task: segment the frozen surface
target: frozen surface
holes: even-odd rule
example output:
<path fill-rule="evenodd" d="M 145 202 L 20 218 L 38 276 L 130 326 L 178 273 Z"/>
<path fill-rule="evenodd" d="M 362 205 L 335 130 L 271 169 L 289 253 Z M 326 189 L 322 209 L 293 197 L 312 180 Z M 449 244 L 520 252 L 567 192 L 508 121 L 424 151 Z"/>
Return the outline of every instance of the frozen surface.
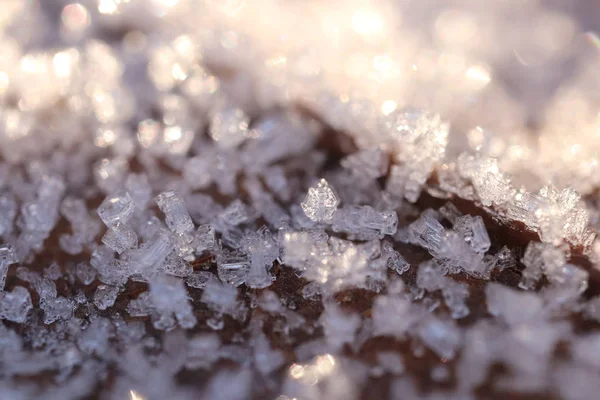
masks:
<path fill-rule="evenodd" d="M 599 7 L 574 0 L 567 8 L 536 1 L 419 1 L 307 1 L 85 0 L 10 1 L 0 5 L 0 398 L 15 399 L 364 399 L 594 399 L 599 389 L 600 245 L 595 235 L 599 225 L 600 146 L 597 104 L 600 38 L 593 29 Z"/>

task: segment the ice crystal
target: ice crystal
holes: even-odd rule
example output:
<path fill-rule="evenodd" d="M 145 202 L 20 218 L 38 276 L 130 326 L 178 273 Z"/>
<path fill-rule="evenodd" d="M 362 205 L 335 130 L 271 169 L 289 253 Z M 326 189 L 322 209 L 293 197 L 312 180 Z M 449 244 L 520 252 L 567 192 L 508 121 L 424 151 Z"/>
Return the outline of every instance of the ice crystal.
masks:
<path fill-rule="evenodd" d="M 327 222 L 331 221 L 340 201 L 336 194 L 325 179 L 321 179 L 316 185 L 310 188 L 304 200 L 301 204 L 302 209 L 308 218 L 317 222 Z"/>

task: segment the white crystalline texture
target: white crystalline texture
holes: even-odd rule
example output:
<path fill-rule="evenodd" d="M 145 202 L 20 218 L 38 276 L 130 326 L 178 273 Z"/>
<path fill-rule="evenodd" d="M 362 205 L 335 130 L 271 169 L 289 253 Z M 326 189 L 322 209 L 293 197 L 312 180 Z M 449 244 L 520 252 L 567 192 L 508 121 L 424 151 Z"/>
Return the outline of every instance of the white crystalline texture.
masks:
<path fill-rule="evenodd" d="M 458 165 L 459 173 L 465 178 L 471 179 L 474 187 L 483 205 L 490 206 L 493 204 L 502 205 L 509 201 L 513 196 L 515 192 L 512 186 L 510 179 L 501 173 L 496 159 L 487 157 L 475 156 L 464 153 L 458 157 Z"/>
<path fill-rule="evenodd" d="M 212 181 L 211 171 L 212 165 L 212 159 L 207 153 L 206 155 L 202 155 L 191 158 L 186 161 L 183 167 L 183 177 L 192 190 L 208 188 Z"/>
<path fill-rule="evenodd" d="M 417 274 L 416 282 L 418 287 L 428 291 L 433 291 L 441 289 L 445 286 L 448 278 L 443 275 L 438 265 L 431 261 L 426 261 L 420 265 Z"/>
<path fill-rule="evenodd" d="M 441 216 L 442 216 L 452 224 L 454 225 L 457 219 L 462 215 L 460 211 L 457 209 L 455 205 L 449 202 L 448 202 L 442 206 L 438 211 Z"/>
<path fill-rule="evenodd" d="M 519 291 L 491 281 L 486 287 L 485 291 L 488 310 L 492 315 L 500 317 L 509 325 L 514 326 L 534 320 L 543 318 L 543 301 L 541 297 L 534 293 Z"/>
<path fill-rule="evenodd" d="M 385 175 L 388 169 L 389 163 L 388 155 L 383 150 L 378 148 L 361 150 L 346 157 L 340 161 L 341 166 L 351 171 L 353 175 L 366 180 L 371 180 L 379 178 Z"/>
<path fill-rule="evenodd" d="M 171 253 L 166 259 L 163 264 L 162 270 L 166 274 L 181 277 L 185 277 L 191 275 L 193 271 L 192 267 L 183 259 L 174 253 Z"/>
<path fill-rule="evenodd" d="M 182 198 L 172 191 L 162 193 L 157 196 L 156 201 L 159 207 L 166 217 L 166 225 L 176 234 L 182 234 L 189 233 L 195 228 Z"/>
<path fill-rule="evenodd" d="M 25 322 L 28 313 L 33 307 L 29 292 L 25 287 L 17 286 L 10 292 L 0 292 L 0 320 L 4 319 L 19 323 Z"/>
<path fill-rule="evenodd" d="M 89 264 L 85 263 L 79 263 L 76 267 L 76 274 L 79 279 L 84 285 L 88 285 L 93 282 L 96 276 L 96 271 Z"/>
<path fill-rule="evenodd" d="M 8 271 L 10 265 L 16 263 L 17 261 L 15 253 L 12 247 L 8 245 L 4 244 L 0 246 L 0 291 L 4 290 L 5 285 Z"/>
<path fill-rule="evenodd" d="M 207 283 L 211 280 L 216 279 L 213 273 L 206 271 L 196 271 L 186 277 L 186 284 L 192 288 L 201 289 L 205 287 Z"/>
<path fill-rule="evenodd" d="M 97 308 L 101 310 L 105 310 L 114 305 L 116 299 L 119 292 L 119 288 L 115 286 L 101 284 L 97 288 L 94 297 L 93 301 Z"/>
<path fill-rule="evenodd" d="M 153 319 L 153 324 L 156 329 L 168 329 L 172 328 L 176 320 L 181 327 L 190 329 L 195 326 L 197 322 L 196 318 L 193 313 L 193 310 L 189 301 L 187 292 L 182 282 L 175 278 L 165 277 L 161 277 L 150 282 L 150 300 L 154 310 L 158 313 L 158 317 Z"/>
<path fill-rule="evenodd" d="M 466 304 L 466 300 L 469 295 L 468 285 L 457 282 L 448 277 L 443 275 L 441 268 L 434 262 L 428 261 L 421 264 L 417 273 L 417 278 L 416 282 L 419 288 L 423 289 L 430 292 L 441 290 L 446 306 L 450 309 L 452 317 L 456 319 L 465 317 L 469 314 L 469 310 Z"/>
<path fill-rule="evenodd" d="M 223 105 L 217 108 L 213 115 L 210 126 L 209 133 L 211 137 L 217 144 L 220 148 L 227 149 L 234 148 L 241 144 L 247 138 L 250 119 L 242 109 L 233 106 Z"/>
<path fill-rule="evenodd" d="M 393 247 L 388 242 L 384 242 L 382 249 L 382 253 L 380 259 L 385 260 L 387 267 L 392 270 L 401 275 L 409 270 L 411 266 L 402 256 L 400 253 L 393 249 Z"/>
<path fill-rule="evenodd" d="M 128 314 L 133 317 L 142 317 L 146 316 L 150 314 L 152 305 L 150 298 L 150 292 L 142 292 L 136 299 L 132 299 L 128 304 L 127 309 Z M 173 319 L 170 321 L 174 323 Z"/>
<path fill-rule="evenodd" d="M 380 129 L 394 153 L 396 160 L 402 163 L 401 169 L 397 169 L 395 175 L 398 182 L 394 191 L 404 196 L 408 201 L 413 202 L 417 200 L 423 185 L 433 170 L 435 166 L 444 156 L 448 138 L 449 124 L 442 122 L 440 115 L 418 110 L 405 109 L 392 112 L 382 120 Z"/>
<path fill-rule="evenodd" d="M 247 286 L 257 289 L 264 288 L 271 285 L 272 281 L 272 276 L 267 272 L 272 268 L 273 263 L 280 255 L 280 249 L 279 245 L 268 229 L 269 228 L 263 227 L 255 234 L 249 234 L 245 240 L 244 249 L 249 256 L 250 262 L 248 274 L 246 281 Z"/>
<path fill-rule="evenodd" d="M 0 236 L 6 235 L 11 233 L 13 229 L 13 222 L 17 212 L 17 204 L 15 200 L 12 196 L 3 193 L 0 197 Z"/>
<path fill-rule="evenodd" d="M 372 311 L 373 325 L 374 331 L 377 335 L 401 337 L 421 319 L 421 315 L 408 300 L 398 296 L 384 296 L 380 295 L 375 299 Z"/>
<path fill-rule="evenodd" d="M 249 177 L 246 180 L 244 185 L 250 196 L 252 205 L 262 216 L 269 224 L 276 228 L 289 225 L 290 218 L 286 211 L 275 201 L 272 195 L 264 190 L 261 182 L 255 177 Z"/>
<path fill-rule="evenodd" d="M 205 251 L 214 251 L 217 245 L 217 241 L 214 226 L 210 224 L 207 224 L 199 226 L 194 237 L 194 243 L 196 254 L 201 254 Z"/>
<path fill-rule="evenodd" d="M 126 223 L 132 216 L 135 210 L 135 204 L 128 192 L 123 192 L 118 194 L 109 196 L 102 202 L 97 211 L 101 219 L 108 228 L 119 223 Z"/>
<path fill-rule="evenodd" d="M 217 268 L 219 279 L 223 282 L 237 287 L 246 282 L 250 268 L 249 262 L 245 256 L 237 255 L 239 256 L 232 256 L 222 257 L 222 259 L 217 258 Z"/>
<path fill-rule="evenodd" d="M 97 185 L 106 193 L 111 193 L 118 189 L 126 177 L 129 167 L 127 160 L 123 158 L 114 158 L 112 159 L 103 159 L 97 162 L 94 166 L 94 175 Z"/>
<path fill-rule="evenodd" d="M 147 268 L 162 264 L 170 252 L 173 251 L 173 239 L 171 233 L 163 229 L 161 229 L 151 238 L 140 246 L 139 250 L 135 250 L 131 262 L 142 271 Z"/>
<path fill-rule="evenodd" d="M 369 206 L 346 206 L 339 209 L 333 214 L 332 229 L 336 232 L 344 232 L 357 235 L 357 239 L 367 240 L 377 237 L 381 238 L 385 235 L 392 235 L 396 233 L 398 220 L 396 211 L 378 212 Z"/>
<path fill-rule="evenodd" d="M 548 272 L 549 276 L 554 275 L 554 271 L 558 271 L 566 262 L 566 256 L 563 250 L 541 243 L 532 241 L 528 245 L 521 261 L 525 266 L 519 286 L 524 289 L 533 289 L 537 283 L 541 278 L 544 272 Z"/>
<path fill-rule="evenodd" d="M 127 191 L 137 207 L 142 209 L 146 208 L 146 207 L 151 199 L 152 193 L 152 189 L 149 184 L 148 177 L 144 174 L 138 174 L 132 173 L 127 176 L 125 183 L 125 187 Z"/>
<path fill-rule="evenodd" d="M 476 253 L 485 253 L 489 248 L 491 244 L 489 237 L 482 218 L 479 216 L 464 215 L 457 218 L 454 223 L 454 229 L 458 232 L 462 234 L 465 240 Z"/>
<path fill-rule="evenodd" d="M 58 219 L 58 211 L 61 199 L 66 187 L 63 179 L 55 176 L 49 176 L 45 175 L 42 179 L 37 190 L 37 200 L 23 203 L 21 207 L 21 217 L 25 230 L 45 236 L 53 229 Z"/>
<path fill-rule="evenodd" d="M 462 331 L 449 321 L 445 321 L 435 318 L 429 318 L 418 327 L 418 335 L 425 344 L 440 357 L 447 360 L 453 359 L 457 353 L 463 342 Z"/>
<path fill-rule="evenodd" d="M 444 239 L 445 229 L 438 220 L 434 218 L 431 214 L 424 212 L 417 220 L 410 224 L 408 229 L 410 241 L 430 251 L 430 253 L 435 254 L 438 252 Z"/>
<path fill-rule="evenodd" d="M 263 333 L 253 339 L 253 351 L 254 361 L 257 368 L 265 377 L 280 367 L 285 363 L 285 358 L 282 351 L 273 349 L 270 345 L 269 341 Z"/>
<path fill-rule="evenodd" d="M 326 305 L 324 313 L 321 315 L 320 320 L 324 330 L 325 336 L 329 344 L 335 349 L 339 349 L 346 343 L 352 343 L 354 339 L 354 336 L 360 324 L 360 318 L 358 315 L 344 312 L 335 305 Z"/>
<path fill-rule="evenodd" d="M 138 239 L 136 233 L 130 228 L 124 224 L 118 223 L 108 229 L 102 238 L 102 242 L 108 247 L 120 254 L 124 252 L 125 250 L 137 247 L 138 243 Z"/>
<path fill-rule="evenodd" d="M 516 258 L 511 250 L 508 247 L 504 246 L 490 259 L 490 270 L 495 268 L 501 271 L 507 269 L 515 267 L 517 262 Z"/>
<path fill-rule="evenodd" d="M 244 151 L 241 155 L 244 166 L 254 171 L 261 170 L 266 166 L 289 157 L 307 154 L 313 147 L 321 130 L 321 125 L 313 120 L 308 120 L 297 112 L 287 111 L 270 113 L 258 120 L 249 133 L 250 138 L 244 145 Z"/>
<path fill-rule="evenodd" d="M 206 303 L 211 309 L 220 314 L 233 312 L 237 304 L 237 298 L 238 292 L 236 288 L 229 284 L 224 284 L 217 281 L 209 281 L 206 285 L 202 297 L 202 302 Z"/>
<path fill-rule="evenodd" d="M 442 290 L 442 292 L 446 306 L 450 309 L 452 318 L 457 319 L 466 317 L 471 312 L 466 304 L 466 300 L 469 295 L 469 286 L 465 283 L 450 281 Z"/>
<path fill-rule="evenodd" d="M 489 267 L 483 260 L 483 255 L 475 252 L 465 241 L 461 235 L 453 231 L 447 231 L 444 239 L 441 244 L 440 248 L 432 255 L 437 259 L 441 261 L 449 272 L 463 271 L 473 276 L 487 278 L 490 272 Z"/>
<path fill-rule="evenodd" d="M 41 307 L 44 311 L 44 324 L 50 324 L 58 320 L 68 320 L 72 317 L 75 307 L 73 301 L 64 297 L 59 297 L 55 298 L 51 298 L 40 304 Z"/>
<path fill-rule="evenodd" d="M 191 369 L 208 368 L 219 358 L 219 353 L 213 350 L 220 348 L 221 344 L 219 337 L 215 334 L 203 334 L 191 338 L 187 343 L 186 367 Z"/>
<path fill-rule="evenodd" d="M 589 273 L 580 267 L 570 264 L 565 264 L 552 271 L 546 271 L 546 276 L 551 283 L 551 287 L 547 289 L 546 294 L 550 302 L 557 305 L 564 303 L 572 302 L 577 300 L 579 296 L 585 292 L 588 287 Z"/>
<path fill-rule="evenodd" d="M 316 185 L 308 189 L 308 192 L 304 200 L 301 204 L 302 209 L 308 218 L 317 222 L 327 222 L 331 221 L 336 210 L 340 202 L 341 201 L 325 179 L 321 179 Z"/>
<path fill-rule="evenodd" d="M 219 213 L 218 218 L 219 222 L 227 226 L 235 226 L 249 222 L 254 218 L 251 208 L 238 199 L 237 199 L 232 202 L 223 210 Z"/>

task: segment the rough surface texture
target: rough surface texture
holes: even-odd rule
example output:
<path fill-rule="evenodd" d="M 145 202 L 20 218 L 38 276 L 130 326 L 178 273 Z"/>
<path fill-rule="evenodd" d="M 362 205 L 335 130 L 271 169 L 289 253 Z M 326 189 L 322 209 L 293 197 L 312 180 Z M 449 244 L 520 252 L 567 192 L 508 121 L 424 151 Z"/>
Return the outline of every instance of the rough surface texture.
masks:
<path fill-rule="evenodd" d="M 267 399 L 593 399 L 600 390 L 600 262 L 598 185 L 597 84 L 599 39 L 590 23 L 597 8 L 575 1 L 570 9 L 528 0 L 493 2 L 482 7 L 468 0 L 455 2 L 345 1 L 84 0 L 80 2 L 8 0 L 0 6 L 0 399 Z"/>

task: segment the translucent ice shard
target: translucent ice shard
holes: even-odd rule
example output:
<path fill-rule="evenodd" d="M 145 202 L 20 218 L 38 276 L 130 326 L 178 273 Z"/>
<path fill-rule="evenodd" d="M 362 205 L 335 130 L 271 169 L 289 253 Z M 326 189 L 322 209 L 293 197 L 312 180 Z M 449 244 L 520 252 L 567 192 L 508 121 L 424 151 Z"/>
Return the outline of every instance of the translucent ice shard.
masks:
<path fill-rule="evenodd" d="M 61 296 L 62 297 L 50 298 L 41 304 L 41 307 L 44 311 L 44 324 L 50 324 L 58 320 L 68 320 L 72 317 L 75 307 L 76 306 L 72 300 Z"/>
<path fill-rule="evenodd" d="M 248 260 L 243 256 L 238 256 L 237 259 L 228 257 L 226 260 L 217 260 L 217 269 L 219 278 L 222 282 L 230 284 L 236 287 L 246 282 L 250 267 Z"/>
<path fill-rule="evenodd" d="M 17 262 L 16 256 L 12 247 L 8 245 L 4 244 L 5 245 L 0 245 L 0 291 L 4 290 L 7 275 L 9 266 Z"/>
<path fill-rule="evenodd" d="M 194 245 L 196 250 L 196 254 L 201 254 L 205 251 L 212 251 L 216 248 L 217 242 L 214 226 L 210 224 L 207 224 L 199 226 L 194 237 Z"/>
<path fill-rule="evenodd" d="M 463 235 L 465 240 L 476 253 L 486 253 L 491 244 L 489 237 L 482 218 L 479 216 L 464 215 L 457 218 L 454 223 L 454 229 Z"/>
<path fill-rule="evenodd" d="M 120 254 L 124 252 L 125 250 L 137 247 L 138 241 L 136 233 L 129 227 L 122 223 L 117 223 L 110 227 L 102 238 L 102 242 L 108 247 Z"/>
<path fill-rule="evenodd" d="M 380 125 L 380 130 L 389 142 L 389 145 L 394 152 L 395 161 L 403 164 L 395 171 L 398 178 L 395 191 L 403 196 L 412 203 L 416 201 L 424 184 L 436 165 L 444 156 L 448 138 L 449 125 L 441 120 L 439 115 L 415 109 L 405 109 L 392 112 L 383 118 Z"/>
<path fill-rule="evenodd" d="M 275 260 L 279 258 L 280 254 L 280 250 L 279 245 L 270 232 L 268 228 L 264 227 L 246 237 L 244 249 L 249 256 L 249 268 L 248 275 L 246 279 L 246 285 L 252 288 L 264 288 L 271 285 L 273 279 L 268 272 L 271 268 Z"/>
<path fill-rule="evenodd" d="M 425 248 L 434 253 L 439 250 L 444 239 L 444 228 L 437 219 L 434 218 L 431 214 L 424 212 L 419 219 L 410 224 L 409 229 L 409 237 L 412 242 Z"/>
<path fill-rule="evenodd" d="M 307 216 L 312 220 L 318 222 L 327 222 L 331 221 L 336 210 L 340 202 L 341 201 L 325 179 L 321 179 L 316 186 L 310 187 L 304 200 L 301 204 L 302 209 Z"/>
<path fill-rule="evenodd" d="M 364 240 L 373 239 L 377 237 L 381 238 L 385 235 L 393 235 L 397 230 L 397 225 L 398 219 L 395 211 L 383 212 L 378 212 L 369 206 L 346 206 L 334 212 L 332 223 L 332 229 L 336 232 L 344 232 L 356 235 L 358 240 Z"/>
<path fill-rule="evenodd" d="M 130 261 L 136 271 L 143 272 L 151 272 L 147 269 L 152 269 L 152 267 L 162 264 L 170 252 L 173 251 L 173 239 L 171 233 L 163 229 L 161 229 L 150 239 L 141 245 L 139 249 L 135 250 Z"/>
<path fill-rule="evenodd" d="M 186 208 L 184 201 L 179 195 L 172 191 L 162 193 L 157 196 L 156 201 L 159 207 L 166 217 L 167 226 L 175 233 L 182 234 L 191 232 L 194 228 L 191 218 Z"/>
<path fill-rule="evenodd" d="M 126 223 L 133 215 L 135 208 L 135 203 L 127 191 L 119 194 L 109 196 L 102 202 L 97 211 L 100 217 L 107 227 L 111 227 L 119 222 Z"/>
<path fill-rule="evenodd" d="M 119 292 L 119 287 L 115 286 L 101 284 L 97 288 L 94 297 L 93 301 L 97 308 L 101 310 L 105 310 L 108 308 L 113 306 Z"/>
<path fill-rule="evenodd" d="M 17 286 L 10 292 L 0 292 L 0 320 L 3 319 L 19 323 L 25 322 L 28 313 L 33 307 L 29 291 L 25 288 L 21 286 Z"/>

